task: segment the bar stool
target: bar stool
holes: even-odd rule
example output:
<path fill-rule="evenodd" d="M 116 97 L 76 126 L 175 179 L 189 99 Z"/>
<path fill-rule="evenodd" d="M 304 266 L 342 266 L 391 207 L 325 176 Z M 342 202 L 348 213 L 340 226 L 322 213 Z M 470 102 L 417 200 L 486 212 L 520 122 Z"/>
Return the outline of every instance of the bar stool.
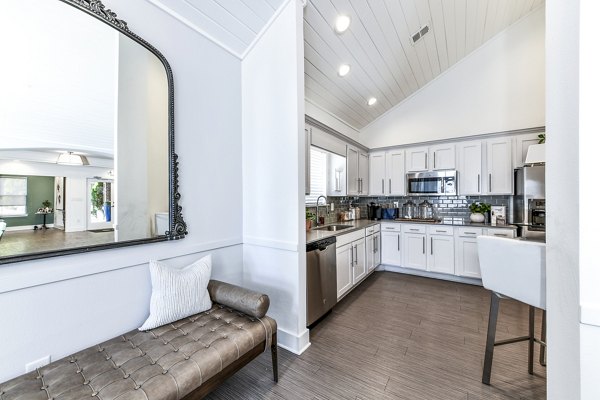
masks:
<path fill-rule="evenodd" d="M 490 380 L 494 346 L 508 344 L 523 341 L 529 341 L 528 360 L 528 372 L 533 375 L 533 357 L 534 343 L 540 343 L 540 364 L 545 365 L 546 307 L 546 272 L 545 243 L 488 236 L 477 236 L 479 259 L 483 286 L 492 292 L 482 382 L 489 385 Z M 500 299 L 511 298 L 529 305 L 529 335 L 496 342 L 495 338 Z M 534 336 L 535 307 L 543 310 L 543 317 L 541 339 L 537 340 Z"/>

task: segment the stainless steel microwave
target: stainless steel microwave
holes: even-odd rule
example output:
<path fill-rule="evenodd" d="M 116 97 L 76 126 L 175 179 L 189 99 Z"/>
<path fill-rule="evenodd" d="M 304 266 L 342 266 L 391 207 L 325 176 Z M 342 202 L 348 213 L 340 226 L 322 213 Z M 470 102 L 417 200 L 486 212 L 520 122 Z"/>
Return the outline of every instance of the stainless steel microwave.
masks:
<path fill-rule="evenodd" d="M 455 170 L 447 170 L 445 171 L 434 171 L 428 172 L 406 173 L 406 181 L 407 195 L 419 196 L 436 195 L 457 195 L 457 174 Z"/>

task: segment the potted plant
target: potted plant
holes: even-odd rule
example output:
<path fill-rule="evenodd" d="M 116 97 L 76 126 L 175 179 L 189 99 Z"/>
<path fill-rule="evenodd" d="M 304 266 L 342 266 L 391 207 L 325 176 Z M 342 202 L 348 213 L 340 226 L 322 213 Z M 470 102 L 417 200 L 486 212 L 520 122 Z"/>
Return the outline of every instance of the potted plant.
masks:
<path fill-rule="evenodd" d="M 471 213 L 470 218 L 471 222 L 479 223 L 483 223 L 485 220 L 485 214 L 491 210 L 491 205 L 486 203 L 480 202 L 473 202 L 469 207 Z"/>
<path fill-rule="evenodd" d="M 48 213 L 48 212 L 52 211 L 50 209 L 50 207 L 51 204 L 49 200 L 44 200 L 42 203 L 43 209 L 44 207 L 44 212 Z"/>
<path fill-rule="evenodd" d="M 315 214 L 310 211 L 307 208 L 306 213 L 306 231 L 309 231 L 311 228 L 312 221 L 315 217 Z"/>

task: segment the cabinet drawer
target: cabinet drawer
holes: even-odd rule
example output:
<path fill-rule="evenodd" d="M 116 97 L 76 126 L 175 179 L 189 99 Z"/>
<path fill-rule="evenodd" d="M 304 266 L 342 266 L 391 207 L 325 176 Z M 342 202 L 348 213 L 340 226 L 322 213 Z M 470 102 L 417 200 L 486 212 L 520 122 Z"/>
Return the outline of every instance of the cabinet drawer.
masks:
<path fill-rule="evenodd" d="M 457 235 L 461 237 L 475 237 L 483 235 L 483 229 L 481 228 L 475 228 L 459 227 L 461 228 L 457 228 Z"/>
<path fill-rule="evenodd" d="M 428 228 L 424 225 L 420 225 L 402 224 L 402 232 L 405 233 L 415 233 L 426 234 L 426 228 Z"/>
<path fill-rule="evenodd" d="M 359 230 L 349 233 L 337 236 L 336 241 L 336 247 L 340 247 L 344 245 L 357 240 L 364 239 L 365 235 L 365 230 L 363 229 L 359 229 Z"/>
<path fill-rule="evenodd" d="M 381 224 L 381 231 L 391 231 L 400 232 L 401 230 L 401 224 L 397 223 L 385 223 Z"/>
<path fill-rule="evenodd" d="M 427 229 L 427 233 L 433 235 L 453 235 L 455 229 L 451 226 L 428 226 Z"/>
<path fill-rule="evenodd" d="M 509 238 L 514 238 L 515 236 L 515 230 L 513 229 L 501 228 L 488 228 L 484 234 L 485 235 L 489 236 L 493 236 Z"/>
<path fill-rule="evenodd" d="M 366 228 L 365 233 L 365 235 L 370 235 L 372 234 L 380 231 L 380 224 L 378 224 L 376 225 L 370 226 Z"/>

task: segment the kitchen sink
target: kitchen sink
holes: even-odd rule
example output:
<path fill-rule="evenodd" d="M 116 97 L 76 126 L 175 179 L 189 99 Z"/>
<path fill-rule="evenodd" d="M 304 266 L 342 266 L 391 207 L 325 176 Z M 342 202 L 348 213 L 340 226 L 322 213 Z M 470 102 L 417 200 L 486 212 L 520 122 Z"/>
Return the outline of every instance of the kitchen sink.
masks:
<path fill-rule="evenodd" d="M 326 225 L 324 226 L 317 227 L 312 229 L 315 230 L 321 230 L 334 231 L 338 231 L 350 228 L 352 228 L 352 226 L 350 225 Z"/>

